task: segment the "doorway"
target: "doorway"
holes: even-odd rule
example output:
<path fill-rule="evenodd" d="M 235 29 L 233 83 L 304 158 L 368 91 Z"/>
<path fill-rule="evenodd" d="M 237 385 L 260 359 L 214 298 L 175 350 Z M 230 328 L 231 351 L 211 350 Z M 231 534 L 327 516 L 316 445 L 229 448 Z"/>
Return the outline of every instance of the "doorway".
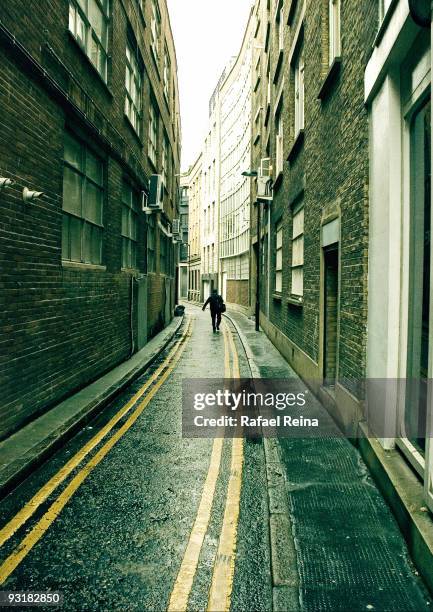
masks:
<path fill-rule="evenodd" d="M 334 389 L 337 373 L 338 341 L 338 307 L 339 285 L 339 269 L 338 246 L 334 245 L 324 250 L 324 385 L 330 389 Z"/>

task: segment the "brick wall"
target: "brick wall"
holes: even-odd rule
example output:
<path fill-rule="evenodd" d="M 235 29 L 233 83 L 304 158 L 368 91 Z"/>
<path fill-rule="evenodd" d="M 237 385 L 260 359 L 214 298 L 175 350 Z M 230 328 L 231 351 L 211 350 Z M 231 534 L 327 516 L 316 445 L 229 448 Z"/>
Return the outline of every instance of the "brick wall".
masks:
<path fill-rule="evenodd" d="M 290 27 L 285 29 L 285 34 L 282 69 L 273 82 L 272 105 L 275 112 L 276 99 L 283 80 L 284 159 L 290 158 L 276 184 L 271 212 L 270 234 L 271 254 L 269 320 L 314 361 L 320 365 L 323 354 L 320 331 L 325 322 L 321 307 L 321 235 L 322 221 L 330 210 L 339 210 L 341 222 L 340 257 L 339 342 L 338 348 L 339 378 L 347 380 L 363 377 L 365 365 L 367 286 L 368 184 L 368 123 L 363 100 L 364 84 L 364 71 L 373 43 L 377 25 L 376 6 L 374 2 L 361 3 L 356 0 L 342 1 L 341 28 L 342 59 L 325 95 L 319 99 L 321 87 L 328 72 L 327 1 L 306 3 L 303 35 L 305 70 L 305 122 L 304 141 L 295 146 L 294 121 L 294 72 L 288 58 L 302 15 L 304 2 L 286 2 L 285 20 L 290 7 L 294 7 Z M 304 238 L 304 289 L 303 304 L 295 305 L 290 301 L 292 249 L 291 245 L 293 212 L 292 207 L 303 201 L 305 211 Z M 283 222 L 283 288 L 281 296 L 272 296 L 275 274 L 275 226 L 281 218 Z M 271 13 L 271 74 L 272 78 L 279 59 L 275 20 Z M 271 112 L 270 152 L 275 161 L 275 123 Z M 266 274 L 261 295 L 262 312 L 266 315 Z"/>
<path fill-rule="evenodd" d="M 103 81 L 68 31 L 68 1 L 56 0 L 49 3 L 29 0 L 25 8 L 19 0 L 10 0 L 2 10 L 0 26 L 0 175 L 14 179 L 15 185 L 0 192 L 0 438 L 4 437 L 60 400 L 94 380 L 129 356 L 131 349 L 131 285 L 133 277 L 146 272 L 146 215 L 138 214 L 137 271 L 122 271 L 121 206 L 122 181 L 126 177 L 137 190 L 145 188 L 150 175 L 160 169 L 163 126 L 167 132 L 173 151 L 173 175 L 179 173 L 178 103 L 173 116 L 163 99 L 162 84 L 149 49 L 149 30 L 134 3 L 114 2 L 110 31 L 110 55 L 108 86 Z M 103 212 L 103 243 L 102 266 L 73 265 L 62 262 L 62 219 L 63 153 L 65 128 L 73 132 L 105 160 L 105 194 Z M 143 127 L 140 139 L 124 117 L 126 35 L 128 19 L 136 33 L 145 66 L 143 89 Z M 148 281 L 148 335 L 156 333 L 168 322 L 165 313 L 166 293 L 165 284 L 169 283 L 170 312 L 174 301 L 174 265 L 167 280 L 157 264 L 156 274 L 150 274 Z M 157 168 L 153 167 L 147 157 L 148 111 L 151 88 L 160 108 L 160 118 Z M 166 192 L 165 213 L 167 220 L 177 216 L 177 180 L 173 177 Z M 161 2 L 161 14 L 174 69 L 176 65 L 165 3 Z M 25 187 L 44 192 L 43 198 L 32 204 L 24 204 L 21 191 Z M 137 293 L 135 289 L 132 322 L 135 342 L 137 334 Z M 12 44 L 10 34 L 15 36 L 19 44 Z M 174 72 L 175 87 L 177 97 L 177 78 Z"/>

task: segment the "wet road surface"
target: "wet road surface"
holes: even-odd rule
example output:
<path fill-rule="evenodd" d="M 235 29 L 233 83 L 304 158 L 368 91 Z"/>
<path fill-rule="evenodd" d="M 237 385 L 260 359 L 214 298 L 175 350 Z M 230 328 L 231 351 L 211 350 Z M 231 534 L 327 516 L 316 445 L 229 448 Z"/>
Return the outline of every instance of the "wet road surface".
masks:
<path fill-rule="evenodd" d="M 220 334 L 212 334 L 209 314 L 190 306 L 178 335 L 148 371 L 118 397 L 105 411 L 0 504 L 0 589 L 16 591 L 58 591 L 64 594 L 64 610 L 202 610 L 273 611 L 273 592 L 265 454 L 262 441 L 195 439 L 181 438 L 182 379 L 195 378 L 250 377 L 244 350 L 231 323 L 225 318 Z M 336 540 L 341 548 L 353 546 L 350 539 L 356 526 L 356 483 L 336 478 L 314 503 L 301 504 L 310 485 L 303 482 L 308 465 L 321 469 L 310 462 L 315 450 L 298 440 L 284 442 L 282 452 L 290 486 L 288 492 L 295 525 L 301 588 L 300 610 L 344 610 L 367 609 L 357 605 L 358 593 L 372 591 L 373 610 L 429 610 L 430 600 L 407 557 L 405 546 L 390 515 L 390 533 L 382 532 L 369 552 L 374 563 L 366 558 L 357 582 L 356 567 L 359 562 L 354 548 L 350 568 L 341 567 L 333 554 Z M 375 598 L 374 590 L 382 589 L 369 569 L 377 566 L 378 558 L 388 576 L 398 571 L 401 589 Z M 347 521 L 336 522 L 332 531 L 323 514 L 341 515 L 341 507 L 347 511 Z M 350 462 L 344 446 L 335 449 L 335 460 Z M 374 501 L 370 513 L 374 516 L 377 491 L 371 483 Z M 388 558 L 393 546 L 399 561 Z M 308 515 L 311 519 L 306 529 L 301 521 Z M 359 465 L 348 465 L 354 475 Z M 372 530 L 378 525 L 370 518 Z"/>

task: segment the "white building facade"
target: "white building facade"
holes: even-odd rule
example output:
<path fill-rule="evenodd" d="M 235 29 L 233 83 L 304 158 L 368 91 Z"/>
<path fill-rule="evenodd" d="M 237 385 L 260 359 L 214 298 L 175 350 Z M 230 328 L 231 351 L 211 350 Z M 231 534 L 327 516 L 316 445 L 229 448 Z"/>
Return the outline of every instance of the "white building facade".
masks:
<path fill-rule="evenodd" d="M 225 301 L 249 308 L 249 260 L 250 238 L 250 210 L 251 198 L 249 177 L 242 176 L 242 172 L 249 171 L 251 160 L 252 109 L 252 63 L 254 18 L 251 12 L 240 52 L 230 70 L 220 89 L 220 193 L 219 228 L 220 290 Z"/>
<path fill-rule="evenodd" d="M 415 22 L 411 15 L 408 0 L 383 0 L 379 2 L 381 22 L 374 49 L 365 72 L 365 101 L 369 110 L 370 136 L 370 213 L 367 372 L 368 379 L 386 379 L 388 384 L 375 405 L 368 406 L 370 413 L 381 414 L 384 421 L 383 434 L 379 441 L 385 449 L 398 448 L 403 461 L 410 463 L 424 484 L 424 501 L 433 511 L 433 444 L 426 432 L 431 431 L 433 414 L 430 378 L 433 373 L 433 298 L 431 271 L 433 252 L 431 240 L 432 215 L 431 208 L 431 28 Z M 399 381 L 396 389 L 388 381 Z"/>

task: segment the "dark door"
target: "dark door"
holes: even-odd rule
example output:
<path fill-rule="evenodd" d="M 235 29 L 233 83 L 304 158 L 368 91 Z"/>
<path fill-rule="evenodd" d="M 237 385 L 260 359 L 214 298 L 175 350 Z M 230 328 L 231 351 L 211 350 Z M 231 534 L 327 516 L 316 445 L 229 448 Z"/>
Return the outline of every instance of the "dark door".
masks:
<path fill-rule="evenodd" d="M 325 265 L 324 308 L 324 384 L 331 387 L 335 385 L 336 374 L 338 343 L 338 278 L 338 248 L 329 248 L 324 251 Z"/>

